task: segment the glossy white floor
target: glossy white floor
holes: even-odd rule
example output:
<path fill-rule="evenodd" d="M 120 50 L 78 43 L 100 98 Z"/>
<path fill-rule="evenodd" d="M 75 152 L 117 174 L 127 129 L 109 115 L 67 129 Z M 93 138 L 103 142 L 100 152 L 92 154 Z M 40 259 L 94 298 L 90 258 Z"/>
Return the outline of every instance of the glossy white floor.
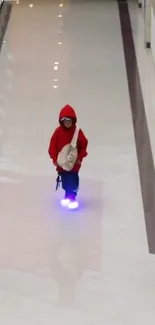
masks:
<path fill-rule="evenodd" d="M 155 264 L 155 257 L 148 254 L 146 234 L 133 132 L 124 58 L 117 5 L 114 1 L 106 2 L 58 1 L 33 1 L 33 6 L 29 6 L 29 2 L 23 0 L 14 6 L 0 57 L 0 107 L 1 147 L 0 159 L 1 171 L 0 196 L 1 203 L 0 208 L 0 324 L 9 325 L 144 325 L 155 325 L 155 288 L 154 284 Z M 89 139 L 89 155 L 84 164 L 81 172 L 80 211 L 66 214 L 59 206 L 59 199 L 63 193 L 55 193 L 55 172 L 47 153 L 50 136 L 57 124 L 59 109 L 66 103 L 73 105 L 77 111 L 79 122 Z"/>

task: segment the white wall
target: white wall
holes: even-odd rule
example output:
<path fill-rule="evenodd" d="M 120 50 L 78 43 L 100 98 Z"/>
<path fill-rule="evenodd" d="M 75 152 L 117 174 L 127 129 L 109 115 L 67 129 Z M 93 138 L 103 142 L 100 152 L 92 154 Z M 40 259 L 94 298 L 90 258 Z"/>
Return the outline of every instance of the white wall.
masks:
<path fill-rule="evenodd" d="M 144 40 L 145 46 L 149 44 L 151 45 L 151 49 L 154 61 L 155 63 L 155 0 L 137 0 L 139 6 L 139 3 L 142 7 L 142 11 L 144 19 Z"/>
<path fill-rule="evenodd" d="M 151 7 L 151 45 L 152 53 L 154 60 L 155 63 L 155 12 L 152 6 Z"/>
<path fill-rule="evenodd" d="M 146 0 L 137 0 L 138 2 L 138 6 L 143 8 L 141 9 L 144 9 L 144 1 Z"/>
<path fill-rule="evenodd" d="M 144 33 L 145 45 L 149 47 L 150 47 L 151 43 L 151 1 L 153 0 L 144 0 Z"/>

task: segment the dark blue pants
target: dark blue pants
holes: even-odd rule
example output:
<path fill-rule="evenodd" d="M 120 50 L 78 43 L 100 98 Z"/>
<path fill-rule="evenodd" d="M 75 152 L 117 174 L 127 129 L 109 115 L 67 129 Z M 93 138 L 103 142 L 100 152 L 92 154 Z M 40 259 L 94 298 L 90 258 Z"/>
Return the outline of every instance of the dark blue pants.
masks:
<path fill-rule="evenodd" d="M 76 195 L 78 191 L 79 185 L 79 176 L 77 172 L 73 172 L 71 171 L 69 172 L 65 171 L 61 173 L 60 173 L 62 185 L 62 187 L 65 192 L 67 196 L 70 195 Z"/>

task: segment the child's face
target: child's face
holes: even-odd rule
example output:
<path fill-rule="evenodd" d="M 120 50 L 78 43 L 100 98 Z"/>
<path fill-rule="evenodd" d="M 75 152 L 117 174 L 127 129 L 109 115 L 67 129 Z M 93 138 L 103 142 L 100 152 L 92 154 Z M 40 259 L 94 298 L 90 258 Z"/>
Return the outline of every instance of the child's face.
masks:
<path fill-rule="evenodd" d="M 68 128 L 70 128 L 72 125 L 72 120 L 64 120 L 63 122 L 65 127 Z"/>

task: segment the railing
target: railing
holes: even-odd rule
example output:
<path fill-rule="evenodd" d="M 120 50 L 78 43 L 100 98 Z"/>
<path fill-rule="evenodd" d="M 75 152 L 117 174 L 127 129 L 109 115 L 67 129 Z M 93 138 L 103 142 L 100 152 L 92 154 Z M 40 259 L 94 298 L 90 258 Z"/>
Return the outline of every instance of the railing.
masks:
<path fill-rule="evenodd" d="M 143 15 L 144 17 L 144 39 L 145 47 L 147 48 L 151 48 L 152 54 L 155 63 L 155 0 L 137 0 L 139 9 L 140 8 L 142 8 Z"/>
<path fill-rule="evenodd" d="M 146 48 L 151 48 L 151 25 L 152 21 L 151 16 L 151 11 L 152 3 L 154 2 L 155 5 L 155 0 L 137 0 L 139 9 L 140 8 L 142 8 L 142 12 L 144 19 L 144 43 Z"/>
<path fill-rule="evenodd" d="M 151 11 L 151 45 L 152 53 L 154 61 L 155 63 L 155 0 L 153 4 L 152 2 Z"/>

